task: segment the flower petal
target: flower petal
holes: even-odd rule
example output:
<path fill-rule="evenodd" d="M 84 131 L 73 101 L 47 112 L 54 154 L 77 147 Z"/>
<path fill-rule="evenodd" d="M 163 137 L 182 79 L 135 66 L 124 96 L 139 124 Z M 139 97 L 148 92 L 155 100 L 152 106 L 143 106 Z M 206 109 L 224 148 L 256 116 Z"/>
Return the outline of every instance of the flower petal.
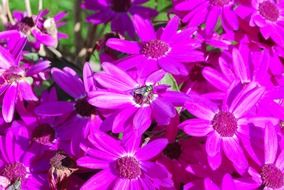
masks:
<path fill-rule="evenodd" d="M 129 41 L 115 38 L 110 38 L 106 43 L 107 46 L 113 49 L 124 53 L 131 54 L 139 54 L 141 48 L 138 42 L 133 41 Z"/>
<path fill-rule="evenodd" d="M 216 154 L 220 152 L 221 144 L 221 138 L 214 132 L 207 137 L 206 146 L 206 151 L 208 155 L 212 157 L 216 155 Z"/>
<path fill-rule="evenodd" d="M 17 99 L 18 90 L 16 85 L 11 85 L 6 91 L 3 99 L 2 110 L 3 119 L 7 122 L 11 122 L 13 120 L 15 108 L 16 99 Z"/>
<path fill-rule="evenodd" d="M 137 15 L 135 15 L 132 17 L 134 26 L 137 33 L 141 40 L 146 42 L 152 40 L 156 38 L 156 34 L 154 28 L 149 20 L 144 19 Z"/>
<path fill-rule="evenodd" d="M 55 68 L 53 68 L 51 72 L 54 80 L 64 91 L 74 98 L 79 98 L 85 95 L 85 91 L 83 83 L 78 76 L 74 76 L 70 73 L 66 71 L 63 71 L 59 69 Z"/>
<path fill-rule="evenodd" d="M 213 128 L 211 126 L 211 122 L 206 120 L 200 119 L 190 119 L 186 121 L 185 121 L 178 126 L 183 129 L 185 133 L 189 134 L 188 135 L 200 137 L 198 136 L 206 136 L 209 132 L 213 131 Z"/>
<path fill-rule="evenodd" d="M 160 154 L 167 145 L 168 144 L 168 140 L 166 139 L 156 139 L 158 140 L 154 140 L 144 146 L 139 150 L 136 153 L 137 158 L 140 160 L 144 161 L 149 160 L 156 156 Z"/>
<path fill-rule="evenodd" d="M 278 140 L 276 130 L 274 126 L 272 124 L 268 123 L 266 126 L 265 131 L 265 136 L 264 140 L 265 146 L 265 164 L 269 164 L 274 163 L 276 156 L 276 155 L 278 148 Z"/>

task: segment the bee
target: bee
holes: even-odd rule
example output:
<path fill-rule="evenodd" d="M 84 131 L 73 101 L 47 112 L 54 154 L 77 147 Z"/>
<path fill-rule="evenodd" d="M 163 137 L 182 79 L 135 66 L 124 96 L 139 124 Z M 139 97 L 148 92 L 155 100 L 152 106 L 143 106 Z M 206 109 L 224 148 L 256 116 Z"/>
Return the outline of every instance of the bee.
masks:
<path fill-rule="evenodd" d="M 150 102 L 152 96 L 153 86 L 151 85 L 147 85 L 145 86 L 139 87 L 133 90 L 133 96 L 136 103 L 141 105 L 141 104 L 145 103 L 149 103 L 149 100 Z"/>

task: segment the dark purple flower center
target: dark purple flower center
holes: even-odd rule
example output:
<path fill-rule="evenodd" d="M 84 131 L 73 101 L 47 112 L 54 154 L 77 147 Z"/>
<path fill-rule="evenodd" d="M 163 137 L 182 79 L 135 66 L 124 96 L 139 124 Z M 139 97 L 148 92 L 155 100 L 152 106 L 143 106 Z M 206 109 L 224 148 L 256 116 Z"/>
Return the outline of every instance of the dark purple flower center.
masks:
<path fill-rule="evenodd" d="M 127 12 L 128 10 L 131 6 L 131 0 L 111 0 L 111 7 L 113 11 L 118 12 Z"/>
<path fill-rule="evenodd" d="M 156 40 L 156 39 L 147 42 L 143 44 L 142 45 L 141 51 L 140 53 L 145 55 L 147 57 L 153 59 L 158 59 L 164 56 L 170 51 L 170 47 L 169 46 L 166 42 L 160 40 Z"/>
<path fill-rule="evenodd" d="M 260 3 L 258 8 L 260 15 L 261 15 L 266 19 L 272 21 L 277 21 L 277 18 L 278 20 L 280 14 L 279 11 L 279 10 L 275 3 L 273 3 L 269 1 L 265 1 L 261 3 Z"/>
<path fill-rule="evenodd" d="M 205 67 L 200 64 L 195 64 L 192 68 L 189 75 L 190 80 L 195 81 L 201 82 L 199 81 L 204 81 L 204 78 L 202 74 L 202 72 L 203 68 Z"/>
<path fill-rule="evenodd" d="M 55 138 L 55 130 L 48 124 L 43 124 L 35 128 L 35 130 L 33 132 L 32 136 L 33 140 L 41 144 L 47 144 L 52 142 Z"/>
<path fill-rule="evenodd" d="M 153 91 L 153 86 L 151 85 L 144 85 L 146 86 L 139 87 L 133 90 L 132 94 L 135 102 L 140 105 L 146 104 L 150 104 L 150 103 L 154 96 Z"/>
<path fill-rule="evenodd" d="M 12 182 L 16 181 L 17 179 L 21 179 L 20 180 L 26 177 L 27 173 L 27 170 L 25 166 L 21 163 L 15 162 L 17 163 L 10 163 L 5 165 L 4 168 L 1 169 L 0 174 L 0 175 L 5 177 L 9 179 Z"/>
<path fill-rule="evenodd" d="M 76 99 L 75 107 L 76 113 L 80 115 L 81 116 L 86 117 L 90 117 L 92 115 L 97 113 L 96 109 L 97 108 L 88 103 L 87 99 L 86 98 L 82 98 L 77 100 Z"/>
<path fill-rule="evenodd" d="M 13 66 L 11 67 L 5 71 L 2 75 L 3 79 L 9 84 L 11 84 L 15 82 L 17 82 L 22 79 L 24 78 L 24 72 L 21 68 Z"/>
<path fill-rule="evenodd" d="M 177 142 L 173 142 L 175 143 L 171 143 L 167 145 L 167 146 L 163 152 L 165 155 L 171 159 L 178 159 L 180 156 L 182 152 L 180 144 Z"/>
<path fill-rule="evenodd" d="M 25 34 L 28 34 L 30 32 L 31 28 L 35 26 L 35 25 L 34 21 L 32 17 L 24 17 L 21 21 L 16 24 L 18 29 Z"/>
<path fill-rule="evenodd" d="M 231 0 L 209 0 L 211 5 L 216 6 L 218 6 L 223 7 L 223 6 L 228 4 Z"/>
<path fill-rule="evenodd" d="M 265 186 L 270 188 L 275 189 L 281 188 L 284 184 L 284 176 L 280 169 L 279 169 L 273 164 L 265 164 L 261 169 L 261 176 L 263 183 Z"/>
<path fill-rule="evenodd" d="M 236 133 L 237 129 L 237 121 L 233 114 L 229 112 L 225 112 L 221 111 L 215 115 L 212 121 L 212 125 L 215 130 L 223 137 L 231 137 Z"/>
<path fill-rule="evenodd" d="M 140 176 L 141 174 L 141 170 L 140 165 L 136 158 L 135 158 L 131 156 L 124 156 L 126 157 L 122 157 L 116 160 L 115 163 L 116 171 L 117 171 L 119 176 L 122 178 L 130 179 L 134 179 Z"/>

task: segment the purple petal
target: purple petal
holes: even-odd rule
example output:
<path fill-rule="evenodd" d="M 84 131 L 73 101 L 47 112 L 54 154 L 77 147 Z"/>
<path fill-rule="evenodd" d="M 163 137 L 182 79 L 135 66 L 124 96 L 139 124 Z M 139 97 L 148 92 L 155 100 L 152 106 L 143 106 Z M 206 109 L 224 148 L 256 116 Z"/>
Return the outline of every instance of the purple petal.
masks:
<path fill-rule="evenodd" d="M 215 114 L 218 110 L 217 106 L 213 104 L 213 103 L 209 101 L 204 98 L 193 98 L 193 99 L 187 102 L 185 106 L 186 106 L 187 110 L 192 114 L 199 118 L 206 120 L 210 120 L 210 121 L 214 118 Z"/>
<path fill-rule="evenodd" d="M 0 49 L 0 68 L 4 68 L 5 69 L 10 67 L 11 66 L 16 65 L 16 63 L 14 59 L 10 53 L 5 49 L 1 46 Z"/>
<path fill-rule="evenodd" d="M 119 133 L 123 131 L 125 126 L 126 126 L 126 121 L 127 123 L 130 119 L 131 118 L 132 120 L 132 117 L 136 111 L 137 109 L 137 108 L 133 106 L 129 106 L 125 108 L 118 113 L 115 117 L 113 121 L 112 131 L 115 133 Z"/>
<path fill-rule="evenodd" d="M 213 69 L 209 67 L 207 67 L 203 69 L 202 72 L 203 75 L 206 80 L 215 87 L 223 91 L 224 91 L 229 88 L 230 85 L 229 82 L 224 79 L 224 78 L 220 73 Z"/>
<path fill-rule="evenodd" d="M 170 123 L 170 118 L 173 118 L 175 116 L 176 112 L 175 108 L 171 105 L 168 103 L 162 100 L 160 99 L 162 98 L 157 98 L 152 102 L 151 107 L 153 110 L 152 109 L 152 113 L 154 117 L 158 123 L 158 124 L 162 125 L 166 125 Z"/>
<path fill-rule="evenodd" d="M 74 111 L 74 105 L 72 102 L 68 102 L 59 101 L 55 102 L 46 102 L 42 104 L 38 107 L 35 109 L 35 113 L 39 115 L 46 116 L 61 116 L 65 114 L 72 113 L 70 112 Z"/>
<path fill-rule="evenodd" d="M 160 94 L 160 97 L 164 99 L 165 100 L 166 100 L 175 106 L 183 106 L 186 101 L 190 99 L 190 97 L 188 95 L 181 92 L 173 91 L 167 91 L 164 93 Z"/>
<path fill-rule="evenodd" d="M 17 89 L 18 87 L 14 85 L 11 85 L 6 91 L 4 95 L 3 101 L 2 110 L 3 119 L 7 122 L 11 122 L 13 119 L 15 108 L 16 98 L 17 100 L 18 89 Z"/>
<path fill-rule="evenodd" d="M 41 72 L 45 71 L 49 66 L 50 68 L 50 64 L 51 62 L 49 61 L 42 61 L 34 65 L 27 71 L 26 75 L 28 76 L 32 76 L 40 73 Z"/>
<path fill-rule="evenodd" d="M 205 190 L 220 190 L 218 186 L 210 179 L 209 178 L 205 178 L 204 180 L 204 184 Z"/>
<path fill-rule="evenodd" d="M 207 34 L 210 34 L 214 29 L 216 25 L 221 12 L 220 8 L 218 7 L 213 6 L 211 7 L 213 8 L 209 9 L 209 13 L 208 13 L 205 26 L 206 26 L 205 30 Z"/>
<path fill-rule="evenodd" d="M 206 136 L 209 132 L 213 131 L 213 128 L 211 126 L 211 122 L 207 120 L 197 119 L 190 119 L 186 121 L 185 121 L 178 126 L 183 129 L 188 135 L 195 136 Z"/>
<path fill-rule="evenodd" d="M 85 91 L 84 86 L 82 82 L 79 77 L 75 76 L 74 77 L 71 73 L 55 68 L 53 68 L 52 71 L 52 76 L 55 82 L 67 93 L 74 98 L 79 98 L 85 95 Z"/>
<path fill-rule="evenodd" d="M 107 169 L 106 169 L 99 172 L 93 176 L 86 182 L 84 184 L 80 189 L 83 190 L 91 190 L 89 189 L 96 190 L 107 190 L 111 188 L 111 186 L 110 186 L 117 177 L 113 175 L 111 171 Z"/>
<path fill-rule="evenodd" d="M 206 146 L 206 151 L 208 155 L 212 157 L 216 155 L 216 154 L 220 152 L 221 144 L 221 138 L 214 132 L 207 137 Z"/>
<path fill-rule="evenodd" d="M 284 167 L 284 150 L 282 150 L 278 157 L 276 161 L 276 165 L 275 163 L 276 167 L 277 167 L 283 171 Z"/>
<path fill-rule="evenodd" d="M 245 63 L 238 49 L 234 48 L 232 53 L 233 57 L 233 61 L 234 69 L 235 74 L 239 77 L 242 83 L 246 83 L 251 81 L 250 80 L 249 78 L 247 69 L 248 65 L 246 64 Z"/>
<path fill-rule="evenodd" d="M 146 106 L 148 107 L 142 107 L 138 109 L 134 116 L 133 121 L 133 126 L 135 130 L 139 130 L 139 131 L 141 134 L 145 132 L 150 126 L 152 120 L 151 119 L 151 110 L 150 106 Z"/>
<path fill-rule="evenodd" d="M 234 184 L 234 182 L 231 175 L 229 174 L 225 174 L 222 181 L 222 189 L 235 190 L 236 188 Z"/>
<path fill-rule="evenodd" d="M 241 117 L 249 111 L 250 111 L 250 109 L 258 103 L 260 99 L 263 95 L 265 91 L 265 89 L 261 87 L 259 87 L 259 88 L 251 90 L 250 92 L 246 94 L 244 98 L 239 103 L 233 111 L 233 115 L 234 114 L 236 118 L 240 118 Z"/>
<path fill-rule="evenodd" d="M 136 152 L 136 155 L 138 159 L 144 161 L 149 160 L 160 154 L 167 145 L 168 144 L 168 140 L 166 139 L 156 139 L 158 140 L 154 140 L 149 143 L 141 148 L 141 149 Z"/>
<path fill-rule="evenodd" d="M 276 155 L 278 148 L 278 141 L 277 134 L 275 128 L 272 124 L 267 124 L 265 130 L 265 137 L 264 141 L 265 145 L 265 164 L 269 164 L 274 163 L 276 156 Z"/>
<path fill-rule="evenodd" d="M 96 89 L 95 83 L 93 75 L 93 72 L 89 63 L 85 63 L 83 70 L 83 80 L 85 89 L 87 92 L 92 91 Z"/>
<path fill-rule="evenodd" d="M 146 42 L 152 40 L 156 38 L 156 34 L 154 28 L 149 20 L 144 19 L 137 15 L 134 15 L 133 18 L 133 23 L 137 33 L 141 40 Z"/>
<path fill-rule="evenodd" d="M 18 87 L 20 88 L 18 88 L 21 98 L 22 98 L 27 101 L 37 101 L 38 99 L 34 93 L 32 89 L 32 86 L 28 83 L 24 81 L 22 81 L 18 83 Z"/>
<path fill-rule="evenodd" d="M 133 41 L 129 41 L 115 38 L 110 38 L 106 43 L 107 46 L 118 51 L 129 54 L 139 54 L 141 48 L 138 42 Z"/>
<path fill-rule="evenodd" d="M 164 70 L 167 72 L 168 72 L 175 75 L 187 75 L 188 73 L 187 68 L 183 65 L 185 64 L 180 63 L 177 59 L 176 61 L 175 59 L 168 56 L 159 60 L 159 66 Z"/>
<path fill-rule="evenodd" d="M 223 139 L 222 145 L 223 145 L 224 152 L 227 158 L 233 162 L 234 166 L 238 167 L 235 169 L 239 169 L 243 170 L 247 168 L 248 167 L 248 163 L 245 156 L 243 151 L 240 145 L 238 140 L 233 138 L 228 138 L 230 139 Z"/>
<path fill-rule="evenodd" d="M 133 97 L 131 95 L 119 94 L 113 92 L 103 91 L 93 91 L 95 92 L 91 92 L 89 96 L 90 96 L 89 103 L 97 107 L 109 109 L 117 108 L 121 108 L 130 105 L 134 105 L 133 101 Z"/>
<path fill-rule="evenodd" d="M 120 144 L 120 142 L 113 138 L 108 135 L 101 132 L 97 132 L 89 137 L 90 142 L 94 145 L 95 145 L 95 147 L 112 155 L 115 157 L 119 157 L 124 151 L 124 150 Z"/>
<path fill-rule="evenodd" d="M 130 183 L 132 183 L 130 180 L 121 178 L 118 178 L 116 182 L 115 184 L 114 182 L 114 185 L 113 190 L 119 190 L 126 189 L 130 189 Z"/>
<path fill-rule="evenodd" d="M 176 16 L 172 18 L 167 24 L 160 38 L 161 40 L 166 41 L 170 40 L 172 36 L 174 36 L 176 33 L 178 29 L 179 24 L 179 20 L 177 16 Z"/>
<path fill-rule="evenodd" d="M 87 156 L 84 156 L 77 160 L 77 164 L 80 166 L 87 168 L 96 169 L 104 169 L 109 167 L 109 162 L 105 160 L 102 160 Z"/>
<path fill-rule="evenodd" d="M 138 86 L 137 82 L 130 77 L 127 73 L 118 67 L 110 63 L 105 62 L 102 66 L 104 71 L 108 74 L 114 76 L 112 77 L 117 77 L 118 81 L 119 80 L 128 86 L 128 87 L 133 88 Z"/>

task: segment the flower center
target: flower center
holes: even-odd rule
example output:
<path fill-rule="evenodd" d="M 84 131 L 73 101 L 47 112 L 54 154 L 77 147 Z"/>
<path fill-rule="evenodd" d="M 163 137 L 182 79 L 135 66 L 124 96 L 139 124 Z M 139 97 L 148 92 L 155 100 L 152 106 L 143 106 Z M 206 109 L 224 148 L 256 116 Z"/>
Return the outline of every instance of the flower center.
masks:
<path fill-rule="evenodd" d="M 90 117 L 92 115 L 97 113 L 96 108 L 88 103 L 87 99 L 86 98 L 83 98 L 76 100 L 75 107 L 75 109 L 77 113 L 78 114 L 83 117 Z"/>
<path fill-rule="evenodd" d="M 131 0 L 112 0 L 111 2 L 111 6 L 112 10 L 114 10 L 116 12 L 127 12 L 128 10 L 131 6 Z"/>
<path fill-rule="evenodd" d="M 147 57 L 151 59 L 158 59 L 164 56 L 170 51 L 170 47 L 169 46 L 166 42 L 159 40 L 152 40 L 147 42 L 143 44 L 142 43 L 141 54 L 143 54 Z"/>
<path fill-rule="evenodd" d="M 189 75 L 190 80 L 195 81 L 199 81 L 197 82 L 204 81 L 204 78 L 202 74 L 202 69 L 203 71 L 204 66 L 200 64 L 195 64 L 192 68 Z"/>
<path fill-rule="evenodd" d="M 178 159 L 180 156 L 182 152 L 180 144 L 177 142 L 173 142 L 175 143 L 171 143 L 167 145 L 167 146 L 163 152 L 165 155 L 171 159 Z"/>
<path fill-rule="evenodd" d="M 16 24 L 16 25 L 19 30 L 25 34 L 29 34 L 30 31 L 32 27 L 36 26 L 35 25 L 34 21 L 32 17 L 24 17 L 21 21 Z"/>
<path fill-rule="evenodd" d="M 259 11 L 260 15 L 261 15 L 266 19 L 272 21 L 277 21 L 278 17 L 279 19 L 279 13 L 280 15 L 278 7 L 273 3 L 269 1 L 265 1 L 259 4 L 259 9 L 258 7 Z"/>
<path fill-rule="evenodd" d="M 236 133 L 237 127 L 237 121 L 233 114 L 229 112 L 225 112 L 221 111 L 215 115 L 212 121 L 213 128 L 223 137 L 231 137 Z"/>
<path fill-rule="evenodd" d="M 35 130 L 33 132 L 32 136 L 33 140 L 39 143 L 44 145 L 52 142 L 55 138 L 55 130 L 48 124 L 43 124 L 35 128 Z"/>
<path fill-rule="evenodd" d="M 209 0 L 210 4 L 214 6 L 218 6 L 223 7 L 225 5 L 229 4 L 230 0 Z"/>
<path fill-rule="evenodd" d="M 154 96 L 153 91 L 153 86 L 151 85 L 144 85 L 146 86 L 139 87 L 133 90 L 132 94 L 135 102 L 140 105 L 146 104 L 150 104 L 150 103 L 153 99 Z"/>
<path fill-rule="evenodd" d="M 27 176 L 27 170 L 25 166 L 21 163 L 15 162 L 17 163 L 7 164 L 5 165 L 0 172 L 0 175 L 5 177 L 9 179 L 12 183 L 13 182 L 19 179 L 21 180 Z"/>
<path fill-rule="evenodd" d="M 261 170 L 261 177 L 264 185 L 270 188 L 275 189 L 281 188 L 284 184 L 284 176 L 280 169 L 279 169 L 273 164 L 267 164 L 263 166 Z"/>
<path fill-rule="evenodd" d="M 130 179 L 134 179 L 140 176 L 141 174 L 140 164 L 138 162 L 135 157 L 129 156 L 124 156 L 126 157 L 122 157 L 116 160 L 115 165 L 117 171 L 119 176 L 122 178 Z"/>
<path fill-rule="evenodd" d="M 13 66 L 11 67 L 4 72 L 2 76 L 5 81 L 9 84 L 11 84 L 15 82 L 17 82 L 23 78 L 24 78 L 24 72 L 21 68 Z"/>

